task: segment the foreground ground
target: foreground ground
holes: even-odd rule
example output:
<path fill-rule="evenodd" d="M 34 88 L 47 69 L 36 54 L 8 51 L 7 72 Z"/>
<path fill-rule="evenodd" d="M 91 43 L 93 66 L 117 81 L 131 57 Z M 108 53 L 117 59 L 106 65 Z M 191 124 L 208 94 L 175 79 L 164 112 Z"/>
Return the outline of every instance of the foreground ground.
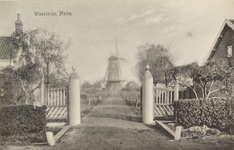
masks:
<path fill-rule="evenodd" d="M 140 116 L 135 114 L 131 109 L 124 101 L 117 92 L 112 92 L 98 105 L 93 108 L 86 116 L 82 118 L 82 124 L 78 126 L 70 128 L 67 133 L 57 142 L 55 146 L 49 147 L 48 145 L 24 146 L 25 147 L 5 146 L 1 149 L 46 149 L 56 150 L 60 149 L 65 150 L 71 149 L 78 150 L 86 150 L 84 149 L 93 150 L 107 150 L 130 149 L 134 150 L 139 149 L 153 149 L 164 150 L 162 149 L 171 150 L 185 150 L 189 149 L 193 150 L 210 149 L 210 150 L 217 149 L 233 150 L 234 144 L 234 136 L 224 136 L 208 137 L 201 139 L 182 139 L 178 141 L 174 141 L 173 138 L 162 129 L 154 125 L 148 126 L 141 123 Z"/>

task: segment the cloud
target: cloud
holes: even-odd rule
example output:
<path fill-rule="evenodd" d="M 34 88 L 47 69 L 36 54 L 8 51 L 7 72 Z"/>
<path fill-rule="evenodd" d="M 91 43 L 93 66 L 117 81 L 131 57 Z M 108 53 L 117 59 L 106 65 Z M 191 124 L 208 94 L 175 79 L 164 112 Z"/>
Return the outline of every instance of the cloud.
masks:
<path fill-rule="evenodd" d="M 138 15 L 134 15 L 136 14 L 133 15 L 127 19 L 130 21 L 135 20 L 135 19 L 141 17 Z"/>
<path fill-rule="evenodd" d="M 179 25 L 170 25 L 172 26 L 168 26 L 164 28 L 161 30 L 161 34 L 166 34 L 175 33 L 179 31 L 177 30 L 181 30 L 182 27 Z"/>
<path fill-rule="evenodd" d="M 120 23 L 125 21 L 126 20 L 122 18 L 118 18 L 120 19 L 116 20 L 116 22 L 120 22 Z"/>
<path fill-rule="evenodd" d="M 149 15 L 153 14 L 154 12 L 154 10 L 153 9 L 149 9 L 149 10 L 144 11 L 142 15 L 143 17 Z"/>
<path fill-rule="evenodd" d="M 148 24 L 155 24 L 159 23 L 163 20 L 163 16 L 165 15 L 161 14 L 159 15 L 158 15 L 155 17 L 150 17 L 146 19 L 145 18 L 145 23 Z"/>
<path fill-rule="evenodd" d="M 143 18 L 150 15 L 154 13 L 154 9 L 149 9 L 147 10 L 143 9 L 145 10 L 141 10 L 139 14 L 134 14 L 130 17 L 127 19 L 130 21 L 132 21 L 138 18 Z"/>

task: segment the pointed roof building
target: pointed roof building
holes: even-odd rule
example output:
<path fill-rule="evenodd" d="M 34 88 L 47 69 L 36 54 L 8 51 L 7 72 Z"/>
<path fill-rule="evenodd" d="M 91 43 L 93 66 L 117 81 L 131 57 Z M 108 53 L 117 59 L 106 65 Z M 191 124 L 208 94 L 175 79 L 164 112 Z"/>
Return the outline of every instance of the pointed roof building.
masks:
<path fill-rule="evenodd" d="M 15 50 L 13 42 L 14 42 L 14 40 L 12 36 L 0 36 L 0 70 L 4 69 L 6 66 L 11 65 L 10 63 L 14 60 L 17 55 L 18 52 Z M 21 20 L 21 15 L 19 14 L 17 14 L 17 20 L 15 22 L 15 30 L 14 34 L 19 35 L 22 33 L 23 33 L 23 22 Z"/>
<path fill-rule="evenodd" d="M 232 66 L 234 65 L 234 57 L 233 53 L 234 45 L 234 20 L 232 19 L 225 19 L 220 29 L 208 54 L 205 62 L 209 61 L 213 59 L 221 59 L 228 63 L 231 67 Z"/>

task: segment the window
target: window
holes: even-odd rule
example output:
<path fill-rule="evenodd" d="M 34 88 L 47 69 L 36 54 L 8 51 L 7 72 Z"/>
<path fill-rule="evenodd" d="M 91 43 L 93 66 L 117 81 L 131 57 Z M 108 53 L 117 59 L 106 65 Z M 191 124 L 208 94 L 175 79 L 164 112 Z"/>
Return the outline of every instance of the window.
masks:
<path fill-rule="evenodd" d="M 228 56 L 228 57 L 232 57 L 232 46 L 228 46 L 227 50 Z"/>

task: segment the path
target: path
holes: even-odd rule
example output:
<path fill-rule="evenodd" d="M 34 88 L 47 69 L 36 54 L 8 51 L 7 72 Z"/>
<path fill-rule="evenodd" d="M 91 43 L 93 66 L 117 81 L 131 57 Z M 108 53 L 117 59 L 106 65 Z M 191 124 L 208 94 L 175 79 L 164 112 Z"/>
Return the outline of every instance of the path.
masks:
<path fill-rule="evenodd" d="M 134 114 L 130 107 L 126 105 L 125 101 L 120 97 L 119 93 L 113 92 L 98 105 L 93 108 L 89 114 L 82 118 L 81 124 L 68 130 L 66 134 L 57 142 L 55 146 L 50 147 L 48 146 L 25 147 L 22 149 L 30 149 L 69 150 L 117 150 L 121 149 L 125 150 L 136 150 L 140 149 L 159 150 L 184 150 L 191 149 L 195 150 L 206 149 L 231 149 L 230 144 L 226 144 L 222 140 L 217 142 L 217 140 L 197 139 L 184 140 L 174 141 L 172 137 L 163 130 L 155 126 L 149 127 L 141 123 L 141 119 L 138 115 Z"/>
<path fill-rule="evenodd" d="M 141 123 L 141 119 L 140 116 L 136 115 L 120 96 L 120 94 L 116 92 L 112 92 L 114 93 L 110 93 L 108 97 L 102 101 L 100 105 L 97 105 L 87 117 L 83 118 L 82 121 L 82 126 L 91 126 L 110 127 L 115 127 L 127 129 L 127 128 L 148 129 L 146 126 Z"/>
<path fill-rule="evenodd" d="M 55 150 L 60 149 L 91 150 L 110 150 L 129 149 L 133 150 L 142 149 L 162 150 L 164 149 L 168 150 L 194 149 L 223 149 L 223 147 L 221 148 L 219 143 L 207 143 L 197 140 L 173 141 L 172 137 L 164 131 L 158 128 L 154 127 L 148 127 L 142 123 L 140 116 L 136 115 L 120 96 L 120 94 L 116 92 L 111 92 L 108 97 L 103 100 L 100 104 L 93 108 L 93 110 L 86 116 L 82 120 L 82 124 L 68 131 L 60 141 L 55 146 L 50 148 Z"/>

